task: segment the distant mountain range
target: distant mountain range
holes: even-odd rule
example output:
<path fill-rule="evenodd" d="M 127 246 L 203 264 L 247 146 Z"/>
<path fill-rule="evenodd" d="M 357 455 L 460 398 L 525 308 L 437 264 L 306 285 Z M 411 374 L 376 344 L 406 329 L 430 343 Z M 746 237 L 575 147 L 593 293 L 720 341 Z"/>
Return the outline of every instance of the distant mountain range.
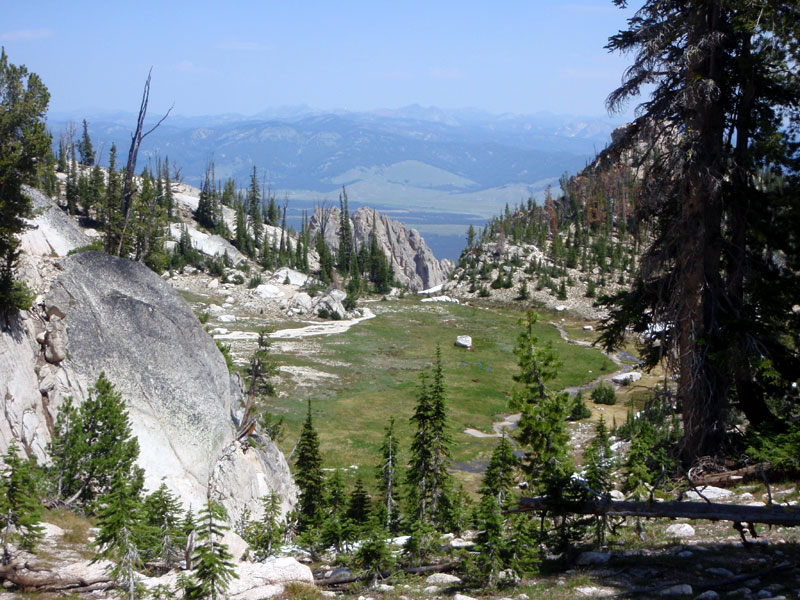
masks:
<path fill-rule="evenodd" d="M 497 115 L 474 109 L 450 110 L 414 105 L 402 108 L 364 112 L 316 111 L 304 106 L 274 108 L 250 117 L 231 114 L 194 117 L 171 116 L 144 142 L 140 154 L 140 169 L 148 159 L 168 156 L 171 163 L 179 166 L 185 182 L 200 185 L 207 166 L 213 159 L 217 179 L 235 178 L 241 188 L 247 187 L 254 164 L 258 169 L 258 176 L 281 198 L 288 196 L 295 207 L 336 199 L 343 184 L 353 205 L 368 205 L 385 210 L 402 210 L 414 213 L 411 226 L 428 222 L 419 213 L 458 213 L 462 216 L 444 225 L 467 227 L 468 221 L 478 225 L 508 204 L 516 204 L 542 192 L 565 172 L 573 173 L 587 164 L 607 143 L 616 123 L 604 118 L 582 118 L 541 113 L 533 115 Z M 76 124 L 79 137 L 81 119 L 87 119 L 92 141 L 104 165 L 112 142 L 117 144 L 118 154 L 124 161 L 136 118 L 134 114 L 98 113 L 85 115 L 51 114 L 48 122 L 55 139 L 71 120 Z M 446 231 L 438 226 L 428 232 L 441 235 Z"/>

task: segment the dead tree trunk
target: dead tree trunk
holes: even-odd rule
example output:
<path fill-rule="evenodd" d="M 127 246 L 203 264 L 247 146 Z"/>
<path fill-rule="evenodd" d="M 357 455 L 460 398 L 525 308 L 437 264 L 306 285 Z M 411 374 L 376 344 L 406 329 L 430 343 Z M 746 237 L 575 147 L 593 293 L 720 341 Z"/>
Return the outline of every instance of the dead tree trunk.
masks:
<path fill-rule="evenodd" d="M 123 224 L 122 230 L 119 234 L 119 238 L 116 251 L 117 256 L 121 255 L 125 237 L 130 220 L 132 199 L 134 191 L 134 176 L 139 150 L 142 140 L 156 129 L 167 117 L 173 108 L 171 106 L 167 113 L 150 129 L 143 134 L 144 123 L 148 106 L 152 68 L 152 66 L 146 80 L 135 131 L 132 135 L 132 139 L 127 162 L 121 204 L 121 213 Z"/>
<path fill-rule="evenodd" d="M 547 498 L 538 497 L 519 499 L 517 508 L 509 512 L 546 511 L 555 514 L 583 514 L 617 516 L 630 516 L 646 518 L 684 518 L 717 521 L 730 521 L 736 523 L 759 523 L 792 527 L 800 525 L 800 508 L 792 506 L 772 505 L 761 507 L 729 505 L 724 504 L 700 502 L 639 502 L 604 500 L 592 500 L 566 505 L 558 505 L 551 503 Z"/>

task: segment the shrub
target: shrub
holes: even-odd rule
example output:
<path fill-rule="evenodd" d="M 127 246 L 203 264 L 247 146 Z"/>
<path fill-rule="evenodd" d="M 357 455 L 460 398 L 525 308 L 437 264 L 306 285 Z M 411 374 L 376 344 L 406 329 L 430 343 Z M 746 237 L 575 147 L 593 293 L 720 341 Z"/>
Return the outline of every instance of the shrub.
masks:
<path fill-rule="evenodd" d="M 247 289 L 251 289 L 255 288 L 263 283 L 262 275 L 258 274 L 251 277 L 247 284 Z"/>
<path fill-rule="evenodd" d="M 612 386 L 602 381 L 593 388 L 591 394 L 591 398 L 594 404 L 612 405 L 616 404 L 617 400 L 616 394 Z"/>
<path fill-rule="evenodd" d="M 567 420 L 572 421 L 576 421 L 591 417 L 591 411 L 586 405 L 583 396 L 583 392 L 579 391 L 574 398 L 573 402 L 574 402 L 571 412 Z"/>

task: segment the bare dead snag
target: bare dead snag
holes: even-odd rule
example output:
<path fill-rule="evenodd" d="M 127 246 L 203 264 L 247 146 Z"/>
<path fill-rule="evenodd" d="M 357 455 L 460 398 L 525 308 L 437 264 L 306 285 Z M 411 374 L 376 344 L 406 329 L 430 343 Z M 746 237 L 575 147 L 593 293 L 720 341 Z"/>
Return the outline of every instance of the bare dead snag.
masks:
<path fill-rule="evenodd" d="M 143 133 L 145 119 L 148 108 L 152 66 L 145 83 L 135 132 L 133 134 L 127 162 L 121 204 L 121 214 L 123 222 L 123 226 L 117 246 L 116 255 L 121 256 L 125 236 L 130 220 L 132 199 L 134 191 L 134 176 L 139 149 L 143 139 L 158 128 L 163 121 L 168 117 L 174 105 L 166 113 L 151 129 Z"/>

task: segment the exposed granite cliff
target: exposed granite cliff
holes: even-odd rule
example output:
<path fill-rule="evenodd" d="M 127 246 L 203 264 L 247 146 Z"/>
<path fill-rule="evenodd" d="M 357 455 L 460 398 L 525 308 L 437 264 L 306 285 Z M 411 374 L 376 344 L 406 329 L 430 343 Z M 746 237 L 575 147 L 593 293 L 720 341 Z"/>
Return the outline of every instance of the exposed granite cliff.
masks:
<path fill-rule="evenodd" d="M 216 346 L 183 299 L 164 280 L 141 264 L 96 252 L 83 252 L 56 261 L 50 256 L 64 253 L 87 240 L 62 226 L 43 224 L 23 235 L 23 274 L 30 274 L 29 283 L 39 295 L 33 308 L 12 318 L 0 333 L 0 452 L 15 437 L 30 455 L 46 462 L 46 448 L 57 411 L 68 395 L 81 403 L 102 371 L 124 397 L 141 450 L 138 464 L 145 469 L 147 488 L 154 489 L 164 482 L 189 506 L 196 510 L 204 503 L 209 491 L 228 508 L 230 519 L 237 519 L 247 507 L 256 516 L 260 511 L 259 498 L 273 490 L 280 495 L 284 512 L 293 506 L 297 493 L 284 457 L 269 439 L 260 449 L 236 442 L 236 416 L 242 413 L 243 397 L 238 377 L 231 376 Z M 44 215 L 50 209 L 40 198 Z"/>
<path fill-rule="evenodd" d="M 449 259 L 438 260 L 416 229 L 406 229 L 405 225 L 384 215 L 369 207 L 361 207 L 350 217 L 357 248 L 369 243 L 374 224 L 374 229 L 379 245 L 391 262 L 398 282 L 409 287 L 414 292 L 434 287 L 445 282 L 455 266 Z M 338 236 L 341 213 L 339 208 L 334 207 L 324 211 L 318 206 L 310 220 L 309 225 L 313 236 L 321 232 L 332 251 L 337 251 L 339 244 Z"/>

